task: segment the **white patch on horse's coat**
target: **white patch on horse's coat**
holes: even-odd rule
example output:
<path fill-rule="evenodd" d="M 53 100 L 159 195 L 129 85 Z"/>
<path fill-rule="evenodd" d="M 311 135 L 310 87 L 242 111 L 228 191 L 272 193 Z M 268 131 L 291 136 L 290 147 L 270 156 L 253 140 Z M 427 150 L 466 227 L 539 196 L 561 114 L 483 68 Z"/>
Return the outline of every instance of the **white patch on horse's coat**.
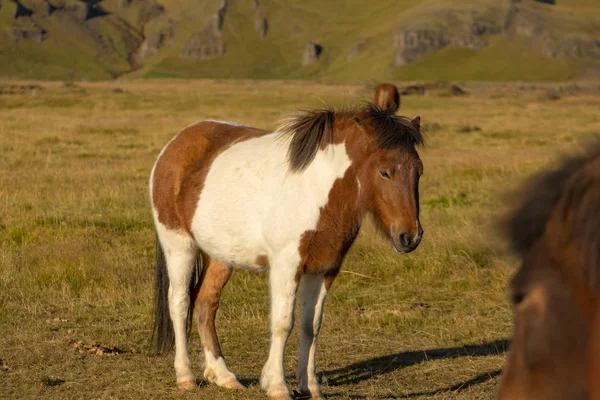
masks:
<path fill-rule="evenodd" d="M 258 255 L 267 255 L 270 266 L 271 312 L 271 346 L 268 360 L 263 369 L 261 384 L 270 396 L 289 394 L 283 375 L 283 354 L 286 342 L 293 323 L 293 311 L 297 284 L 295 277 L 301 258 L 299 247 L 303 232 L 315 229 L 319 220 L 321 208 L 327 204 L 330 192 L 336 180 L 342 178 L 351 164 L 344 143 L 331 145 L 317 152 L 315 159 L 300 173 L 290 173 L 287 161 L 287 150 L 290 140 L 283 140 L 275 133 L 236 143 L 215 158 L 207 174 L 190 227 L 200 247 L 210 256 L 225 263 L 236 266 L 256 267 L 255 262 Z"/>
<path fill-rule="evenodd" d="M 204 377 L 210 382 L 222 386 L 225 384 L 234 380 L 237 381 L 237 378 L 235 374 L 229 370 L 223 357 L 215 357 L 213 353 L 209 350 L 204 349 L 205 361 Z"/>
<path fill-rule="evenodd" d="M 267 394 L 272 397 L 289 395 L 289 391 L 286 385 L 284 375 L 283 357 L 287 339 L 294 323 L 295 296 L 297 288 L 295 277 L 300 258 L 297 247 L 288 246 L 280 252 L 278 256 L 274 259 L 274 263 L 278 268 L 270 270 L 269 279 L 271 306 L 271 339 L 268 359 L 263 368 L 260 381 L 262 388 L 266 390 Z"/>
<path fill-rule="evenodd" d="M 358 194 L 360 199 L 361 189 L 361 183 L 359 178 L 357 176 L 356 180 L 358 189 Z"/>
<path fill-rule="evenodd" d="M 320 209 L 327 204 L 329 193 L 335 181 L 343 177 L 351 162 L 346 152 L 344 144 L 330 145 L 328 151 L 318 151 L 314 161 L 301 173 L 288 173 L 287 150 L 288 141 L 279 141 L 274 133 L 235 144 L 216 157 L 208 171 L 191 225 L 191 229 L 200 247 L 212 257 L 226 263 L 254 268 L 257 255 L 266 254 L 269 260 L 273 260 L 290 245 L 297 252 L 301 236 L 305 231 L 315 229 L 320 215 Z M 270 268 L 278 268 L 272 264 Z"/>
<path fill-rule="evenodd" d="M 168 293 L 169 303 L 169 311 L 173 325 L 175 340 L 175 359 L 174 364 L 178 383 L 189 382 L 195 383 L 195 376 L 192 371 L 187 342 L 186 323 L 190 303 L 189 284 L 193 272 L 198 248 L 194 240 L 186 233 L 169 229 L 157 220 L 157 210 L 153 207 L 153 213 L 157 234 L 165 256 L 169 281 L 169 289 Z"/>

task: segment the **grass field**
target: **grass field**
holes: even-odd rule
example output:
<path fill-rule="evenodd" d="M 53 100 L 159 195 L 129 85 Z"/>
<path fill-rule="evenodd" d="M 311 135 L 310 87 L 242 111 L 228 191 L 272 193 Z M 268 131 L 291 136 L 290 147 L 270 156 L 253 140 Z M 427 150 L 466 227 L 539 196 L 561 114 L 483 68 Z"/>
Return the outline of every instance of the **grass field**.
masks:
<path fill-rule="evenodd" d="M 153 80 L 83 84 L 3 82 L 0 106 L 0 398 L 93 399 L 263 399 L 263 394 L 257 382 L 268 351 L 268 304 L 266 276 L 238 270 L 226 288 L 217 322 L 224 352 L 232 369 L 250 386 L 245 392 L 229 392 L 206 384 L 191 393 L 176 390 L 172 356 L 156 356 L 149 350 L 152 304 L 154 237 L 147 192 L 148 174 L 159 151 L 179 129 L 201 118 L 231 120 L 266 128 L 275 128 L 278 119 L 299 107 L 351 105 L 372 95 L 369 85 L 327 85 L 308 82 Z M 506 255 L 504 243 L 495 230 L 495 220 L 505 208 L 506 194 L 533 172 L 556 161 L 558 154 L 580 146 L 600 134 L 600 97 L 595 86 L 588 91 L 573 89 L 559 96 L 548 86 L 469 84 L 465 98 L 436 95 L 403 97 L 401 115 L 421 116 L 429 145 L 420 151 L 425 167 L 421 188 L 422 223 L 426 233 L 419 249 L 407 256 L 396 255 L 389 242 L 376 236 L 368 223 L 350 253 L 328 299 L 319 343 L 318 366 L 324 393 L 333 399 L 493 399 L 511 332 L 511 312 L 505 290 L 516 261 Z M 294 387 L 298 331 L 293 331 L 285 358 L 288 382 Z M 193 332 L 191 342 L 195 372 L 201 377 L 198 334 Z"/>

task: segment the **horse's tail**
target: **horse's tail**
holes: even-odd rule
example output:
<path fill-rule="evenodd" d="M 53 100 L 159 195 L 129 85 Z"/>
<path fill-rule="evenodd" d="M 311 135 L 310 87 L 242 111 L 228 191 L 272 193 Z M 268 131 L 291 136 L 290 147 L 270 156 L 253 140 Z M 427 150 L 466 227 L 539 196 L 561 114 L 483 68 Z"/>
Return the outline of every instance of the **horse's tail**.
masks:
<path fill-rule="evenodd" d="M 172 349 L 174 342 L 174 332 L 172 322 L 170 317 L 168 299 L 169 279 L 168 275 L 165 255 L 157 234 L 156 241 L 156 253 L 155 276 L 154 301 L 154 320 L 152 338 L 155 350 L 159 353 L 165 353 Z"/>
<path fill-rule="evenodd" d="M 154 320 L 152 336 L 152 342 L 157 353 L 163 354 L 171 350 L 174 345 L 174 331 L 170 315 L 168 299 L 169 280 L 165 255 L 157 234 L 156 241 L 155 287 L 154 292 Z M 202 262 L 200 255 L 198 255 L 190 282 L 189 292 L 191 297 L 190 304 L 186 321 L 186 330 L 188 334 L 191 332 L 194 300 L 192 295 L 199 279 Z"/>

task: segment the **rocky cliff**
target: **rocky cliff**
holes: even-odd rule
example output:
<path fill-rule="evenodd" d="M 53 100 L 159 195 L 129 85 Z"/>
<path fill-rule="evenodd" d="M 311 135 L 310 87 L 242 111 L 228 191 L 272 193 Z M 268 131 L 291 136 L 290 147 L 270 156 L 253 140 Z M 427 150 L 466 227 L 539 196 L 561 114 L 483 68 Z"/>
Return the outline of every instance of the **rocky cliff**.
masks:
<path fill-rule="evenodd" d="M 394 65 L 401 66 L 417 60 L 423 56 L 447 47 L 460 47 L 478 51 L 485 47 L 487 36 L 502 35 L 522 37 L 527 40 L 532 51 L 537 51 L 550 58 L 572 58 L 596 60 L 600 59 L 600 19 L 590 19 L 557 12 L 549 6 L 526 0 L 499 0 L 485 4 L 485 0 L 479 3 L 480 7 L 471 8 L 467 10 L 454 8 L 450 3 L 433 8 L 427 3 L 416 9 L 398 29 L 394 37 L 395 52 Z M 582 32 L 584 25 L 588 30 Z"/>
<path fill-rule="evenodd" d="M 305 0 L 290 0 L 285 3 L 266 0 L 0 0 L 0 76 L 102 79 L 128 74 L 143 76 L 150 74 L 219 77 L 265 77 L 280 78 L 327 77 L 345 79 L 364 79 L 402 76 L 405 68 L 438 53 L 464 49 L 473 58 L 499 39 L 504 43 L 518 42 L 520 51 L 541 65 L 545 58 L 561 74 L 576 74 L 581 65 L 596 71 L 600 63 L 600 4 L 563 0 L 541 2 L 532 0 L 423 0 L 417 4 L 402 5 L 392 0 L 383 0 L 371 11 L 353 2 Z M 456 64 L 458 56 L 446 57 Z"/>

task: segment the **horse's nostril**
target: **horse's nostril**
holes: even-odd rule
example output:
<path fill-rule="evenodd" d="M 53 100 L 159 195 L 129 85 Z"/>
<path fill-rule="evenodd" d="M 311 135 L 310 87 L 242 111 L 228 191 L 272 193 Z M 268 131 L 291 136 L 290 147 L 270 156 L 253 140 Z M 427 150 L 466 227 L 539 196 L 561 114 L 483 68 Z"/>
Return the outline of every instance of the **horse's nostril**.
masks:
<path fill-rule="evenodd" d="M 401 243 L 404 247 L 408 247 L 411 245 L 412 241 L 412 239 L 409 233 L 405 232 L 404 232 L 399 235 L 400 244 Z"/>

